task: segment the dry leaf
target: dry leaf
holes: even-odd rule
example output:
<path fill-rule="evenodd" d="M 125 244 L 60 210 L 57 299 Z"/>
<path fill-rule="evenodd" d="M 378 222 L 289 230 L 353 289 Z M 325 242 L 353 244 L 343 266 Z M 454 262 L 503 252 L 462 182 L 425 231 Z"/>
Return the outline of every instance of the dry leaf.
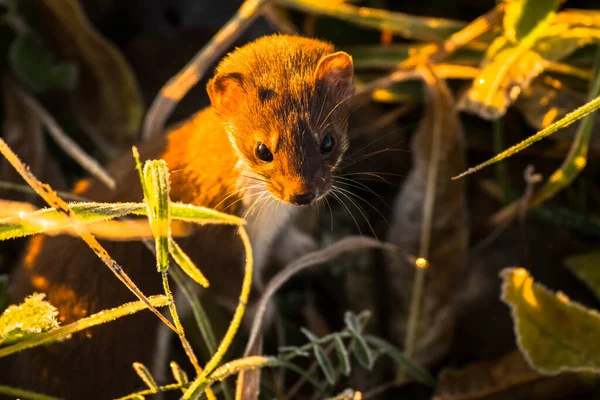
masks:
<path fill-rule="evenodd" d="M 442 371 L 439 377 L 434 400 L 462 400 L 477 399 L 507 390 L 512 387 L 539 379 L 541 376 L 530 367 L 519 352 L 515 351 L 494 362 L 471 364 L 461 369 L 455 369 L 447 368 Z"/>
<path fill-rule="evenodd" d="M 454 101 L 448 88 L 442 81 L 436 80 L 438 84 L 429 86 L 424 115 L 412 143 L 413 167 L 394 205 L 394 214 L 388 238 L 406 253 L 416 255 L 420 254 L 423 216 L 423 205 L 426 201 L 426 194 L 429 164 L 432 157 L 432 144 L 435 135 L 441 135 L 441 152 L 436 183 L 428 262 L 417 335 L 414 358 L 417 363 L 430 365 L 445 355 L 451 342 L 454 323 L 456 286 L 466 261 L 467 253 L 467 233 L 465 187 L 465 180 L 451 181 L 451 176 L 465 168 L 465 153 L 462 128 L 454 107 Z M 396 343 L 401 343 L 406 333 L 406 322 L 412 290 L 415 265 L 404 257 L 396 257 L 388 261 L 388 274 L 392 292 L 390 302 L 396 306 L 392 311 L 392 330 Z"/>
<path fill-rule="evenodd" d="M 475 363 L 461 369 L 443 369 L 440 375 L 433 400 L 473 400 L 477 399 L 498 400 L 541 400 L 575 398 L 580 398 L 589 391 L 594 381 L 575 374 L 564 374 L 554 377 L 548 377 L 540 375 L 529 366 L 520 352 L 513 351 L 500 359 L 492 362 Z"/>

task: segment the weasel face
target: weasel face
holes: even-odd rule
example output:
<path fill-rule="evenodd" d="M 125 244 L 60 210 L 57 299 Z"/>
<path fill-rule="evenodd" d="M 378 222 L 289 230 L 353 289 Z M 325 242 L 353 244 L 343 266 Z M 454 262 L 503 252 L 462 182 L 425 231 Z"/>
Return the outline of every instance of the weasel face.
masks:
<path fill-rule="evenodd" d="M 248 169 L 260 179 L 264 180 L 266 187 L 273 196 L 283 202 L 299 205 L 307 205 L 325 196 L 331 189 L 334 171 L 342 159 L 347 147 L 347 112 L 345 108 L 334 109 L 335 103 L 320 103 L 323 107 L 322 115 L 307 112 L 300 107 L 290 108 L 288 102 L 284 109 L 273 109 L 267 119 L 270 123 L 248 134 L 244 140 L 240 140 L 239 135 L 232 135 L 232 139 L 243 158 Z M 318 96 L 313 96 L 314 101 L 323 100 Z"/>
<path fill-rule="evenodd" d="M 311 39 L 296 39 L 293 44 L 300 40 L 303 44 L 299 48 L 288 50 L 283 46 L 279 52 L 291 52 L 292 60 L 285 60 L 287 54 L 275 53 L 270 60 L 258 60 L 253 64 L 234 72 L 227 71 L 227 66 L 219 69 L 217 75 L 208 83 L 208 90 L 213 106 L 223 122 L 231 142 L 243 161 L 241 175 L 258 180 L 249 184 L 263 184 L 270 194 L 282 202 L 298 205 L 308 205 L 322 198 L 331 191 L 334 172 L 341 161 L 348 145 L 347 131 L 349 110 L 348 100 L 354 92 L 352 59 L 344 52 L 331 53 L 332 47 Z M 227 73 L 219 73 L 224 68 Z"/>

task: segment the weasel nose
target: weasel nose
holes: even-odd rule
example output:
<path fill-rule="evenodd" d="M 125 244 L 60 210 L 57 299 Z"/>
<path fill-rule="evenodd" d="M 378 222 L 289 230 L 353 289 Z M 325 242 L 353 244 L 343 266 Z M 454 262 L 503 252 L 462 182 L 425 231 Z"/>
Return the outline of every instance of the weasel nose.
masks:
<path fill-rule="evenodd" d="M 305 193 L 295 194 L 290 197 L 290 202 L 296 205 L 306 205 L 310 204 L 315 197 L 315 194 L 312 192 L 309 192 Z"/>

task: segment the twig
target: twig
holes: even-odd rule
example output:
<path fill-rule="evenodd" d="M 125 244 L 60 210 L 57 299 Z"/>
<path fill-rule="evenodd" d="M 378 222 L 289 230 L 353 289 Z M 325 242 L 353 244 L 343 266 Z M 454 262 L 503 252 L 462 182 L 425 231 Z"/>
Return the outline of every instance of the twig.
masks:
<path fill-rule="evenodd" d="M 397 247 L 389 243 L 381 242 L 371 238 L 360 236 L 350 236 L 344 238 L 324 249 L 313 252 L 306 255 L 289 264 L 282 270 L 272 278 L 266 287 L 256 308 L 255 317 L 251 329 L 249 338 L 246 347 L 245 356 L 248 350 L 253 348 L 262 330 L 267 307 L 271 299 L 278 289 L 293 276 L 305 269 L 310 267 L 330 260 L 348 251 L 365 250 L 371 248 L 381 248 L 391 251 L 398 251 Z"/>
<path fill-rule="evenodd" d="M 116 186 L 114 179 L 110 175 L 94 158 L 90 156 L 68 136 L 63 131 L 54 118 L 36 99 L 15 85 L 15 91 L 27 106 L 37 113 L 51 137 L 55 140 L 59 147 L 63 150 L 77 162 L 89 173 L 97 178 L 110 189 L 114 190 Z"/>
<path fill-rule="evenodd" d="M 203 49 L 176 75 L 163 86 L 147 112 L 143 126 L 142 139 L 147 139 L 162 131 L 167 119 L 176 105 L 185 95 L 202 77 L 207 70 L 259 15 L 263 6 L 268 0 L 246 0 L 235 14 L 217 33 Z"/>
<path fill-rule="evenodd" d="M 8 386 L 0 385 L 0 394 L 7 395 L 19 399 L 44 400 L 60 400 L 59 398 L 42 394 L 37 393 L 21 389 Z"/>
<path fill-rule="evenodd" d="M 442 133 L 444 128 L 441 124 L 441 117 L 433 115 L 431 152 L 427 172 L 427 180 L 424 200 L 423 204 L 418 256 L 420 260 L 425 260 L 425 267 L 429 256 L 431 241 L 431 235 L 435 205 L 436 191 L 439 167 L 442 150 Z M 406 357 L 412 358 L 414 354 L 417 334 L 421 300 L 425 281 L 426 268 L 417 268 L 415 275 L 410 306 L 409 316 L 407 324 L 407 334 L 405 339 L 404 350 Z M 432 97 L 441 95 L 437 91 L 437 83 L 438 79 L 429 65 L 425 67 L 420 68 L 424 80 L 428 87 Z"/>
<path fill-rule="evenodd" d="M 229 348 L 236 333 L 240 325 L 245 311 L 249 296 L 252 282 L 252 274 L 253 266 L 252 249 L 249 237 L 244 227 L 240 225 L 238 233 L 244 245 L 246 256 L 246 262 L 245 266 L 241 292 L 238 305 L 228 328 L 216 351 L 204 368 L 201 374 L 198 375 L 183 395 L 182 399 L 188 399 L 197 398 L 202 392 L 206 386 L 207 380 L 209 376 L 220 362 Z"/>
<path fill-rule="evenodd" d="M 296 28 L 291 22 L 287 20 L 281 15 L 281 11 L 275 8 L 275 6 L 271 4 L 268 4 L 263 7 L 262 13 L 264 17 L 267 21 L 271 27 L 282 33 L 287 34 L 294 35 L 298 34 L 298 30 Z"/>

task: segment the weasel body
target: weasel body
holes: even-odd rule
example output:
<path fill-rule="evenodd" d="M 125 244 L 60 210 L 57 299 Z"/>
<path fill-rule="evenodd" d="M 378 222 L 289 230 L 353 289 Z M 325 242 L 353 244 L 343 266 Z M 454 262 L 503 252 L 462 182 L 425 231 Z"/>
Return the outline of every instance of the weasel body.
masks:
<path fill-rule="evenodd" d="M 354 93 L 352 59 L 344 52 L 335 52 L 332 45 L 314 39 L 277 35 L 262 38 L 234 51 L 222 61 L 207 88 L 212 104 L 169 132 L 167 136 L 155 138 L 140 147 L 142 159 L 164 158 L 171 172 L 171 200 L 209 207 L 247 218 L 257 272 L 267 261 L 270 249 L 279 234 L 299 206 L 315 203 L 330 192 L 334 172 L 346 151 L 348 110 L 344 101 Z M 11 358 L 10 382 L 0 382 L 69 399 L 109 399 L 139 390 L 143 385 L 130 366 L 136 360 L 160 372 L 168 362 L 154 355 L 160 323 L 154 314 L 144 311 L 75 335 L 68 341 L 23 351 Z M 33 292 L 47 292 L 48 300 L 59 309 L 61 323 L 69 323 L 104 309 L 136 300 L 80 239 L 66 236 L 48 237 L 39 235 L 31 239 L 21 265 L 15 269 L 11 282 L 12 302 L 17 303 Z M 192 235 L 179 241 L 186 252 L 206 274 L 211 284 L 209 291 L 220 298 L 236 301 L 241 283 L 244 252 L 234 227 L 216 226 L 199 227 Z M 146 295 L 161 293 L 162 288 L 153 256 L 140 242 L 102 242 L 107 250 Z M 118 190 L 111 193 L 94 180 L 80 186 L 79 194 L 95 201 L 140 201 L 143 196 L 132 158 L 128 156 L 108 167 L 118 183 Z M 288 253 L 295 256 L 298 250 L 290 249 Z"/>

